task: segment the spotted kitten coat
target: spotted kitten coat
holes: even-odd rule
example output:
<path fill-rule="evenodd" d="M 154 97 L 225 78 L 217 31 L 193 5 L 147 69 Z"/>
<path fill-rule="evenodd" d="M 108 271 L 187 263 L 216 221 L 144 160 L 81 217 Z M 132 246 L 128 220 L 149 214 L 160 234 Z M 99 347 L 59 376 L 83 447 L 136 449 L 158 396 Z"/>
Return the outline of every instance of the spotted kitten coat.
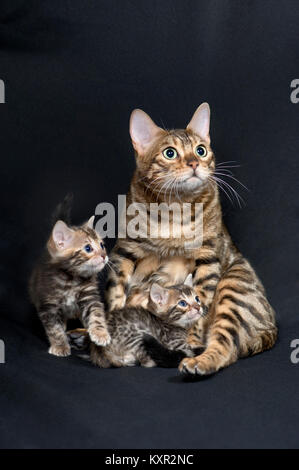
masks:
<path fill-rule="evenodd" d="M 87 329 L 91 339 L 96 345 L 105 345 L 109 343 L 110 337 L 107 329 L 103 306 L 98 292 L 97 273 L 103 269 L 108 260 L 103 243 L 93 228 L 94 216 L 87 223 L 79 227 L 69 227 L 63 220 L 58 220 L 55 224 L 48 242 L 44 255 L 34 270 L 30 280 L 30 296 L 44 327 L 50 343 L 49 353 L 58 356 L 69 356 L 71 351 L 68 339 L 65 331 L 67 320 L 73 318 L 80 318 L 83 324 Z"/>
<path fill-rule="evenodd" d="M 194 356 L 193 350 L 186 341 L 189 328 L 197 322 L 204 321 L 205 309 L 200 305 L 200 301 L 192 285 L 192 275 L 188 275 L 185 284 L 165 288 L 156 283 L 152 284 L 149 293 L 148 309 L 140 307 L 128 307 L 108 313 L 107 324 L 111 339 L 110 345 L 101 348 L 91 343 L 91 359 L 93 363 L 101 367 L 114 367 L 132 366 L 139 364 L 145 367 L 153 367 L 157 365 L 167 365 L 158 357 L 156 361 L 147 354 L 144 347 L 144 340 L 151 342 L 152 338 L 169 350 L 183 352 L 183 356 Z"/>

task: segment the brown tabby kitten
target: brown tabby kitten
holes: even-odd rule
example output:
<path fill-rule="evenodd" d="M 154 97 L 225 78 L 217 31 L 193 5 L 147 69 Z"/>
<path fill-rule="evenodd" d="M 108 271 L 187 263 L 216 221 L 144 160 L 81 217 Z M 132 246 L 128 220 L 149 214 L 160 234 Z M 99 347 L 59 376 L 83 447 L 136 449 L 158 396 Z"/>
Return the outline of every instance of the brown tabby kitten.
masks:
<path fill-rule="evenodd" d="M 188 329 L 202 318 L 206 311 L 200 304 L 200 300 L 192 286 L 192 275 L 188 275 L 184 284 L 165 288 L 154 282 L 151 286 L 149 292 L 148 310 L 141 307 L 128 307 L 108 313 L 107 318 L 107 326 L 112 340 L 107 347 L 98 347 L 92 344 L 90 352 L 92 362 L 101 367 L 114 367 L 131 366 L 139 364 L 145 367 L 153 367 L 157 364 L 146 352 L 144 346 L 144 336 L 148 335 L 158 341 L 165 347 L 173 351 L 183 351 L 185 356 L 193 356 L 194 354 L 191 348 L 186 342 Z M 169 366 L 169 364 L 162 364 L 158 357 L 159 365 Z"/>
<path fill-rule="evenodd" d="M 189 342 L 192 346 L 205 347 L 205 351 L 198 357 L 184 359 L 179 366 L 181 371 L 196 374 L 209 374 L 236 361 L 238 357 L 242 357 L 261 352 L 272 347 L 276 341 L 277 331 L 274 312 L 266 297 L 265 291 L 253 268 L 235 247 L 226 228 L 223 223 L 217 183 L 215 158 L 210 145 L 209 129 L 210 125 L 210 110 L 208 104 L 204 103 L 196 111 L 186 129 L 168 131 L 157 127 L 147 114 L 140 110 L 135 110 L 132 114 L 130 124 L 130 132 L 136 155 L 136 169 L 127 198 L 127 206 L 133 202 L 146 204 L 148 211 L 152 202 L 203 203 L 203 241 L 200 248 L 186 249 L 184 237 L 150 238 L 148 225 L 147 238 L 119 238 L 110 258 L 116 267 L 115 272 L 110 273 L 107 288 L 107 299 L 110 310 L 122 308 L 128 303 L 136 305 L 143 304 L 142 287 L 150 276 L 156 275 L 162 285 L 170 285 L 182 282 L 187 274 L 192 271 L 196 292 L 209 309 L 209 328 L 205 333 L 199 323 L 190 331 Z M 191 215 L 190 230 L 194 229 L 194 207 Z M 138 291 L 134 297 L 135 286 L 140 286 Z M 134 217 L 127 216 L 127 223 Z"/>
<path fill-rule="evenodd" d="M 104 245 L 101 239 L 93 228 L 94 216 L 87 223 L 79 227 L 70 227 L 61 220 L 57 220 L 47 244 L 47 248 L 42 259 L 33 271 L 30 281 L 30 293 L 32 301 L 36 308 L 44 327 L 50 343 L 49 353 L 58 356 L 68 356 L 71 352 L 68 338 L 65 331 L 67 320 L 73 318 L 80 318 L 87 329 L 91 339 L 96 345 L 105 345 L 109 343 L 110 339 L 106 324 L 103 305 L 99 296 L 97 281 L 97 273 L 101 271 L 107 263 L 108 259 Z"/>

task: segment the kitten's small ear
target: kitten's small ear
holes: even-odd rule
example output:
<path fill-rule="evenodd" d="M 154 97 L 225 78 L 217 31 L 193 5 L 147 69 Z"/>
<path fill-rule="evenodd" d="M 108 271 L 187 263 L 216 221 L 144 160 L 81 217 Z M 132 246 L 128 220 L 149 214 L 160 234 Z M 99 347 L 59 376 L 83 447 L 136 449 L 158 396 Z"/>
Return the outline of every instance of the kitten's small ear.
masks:
<path fill-rule="evenodd" d="M 150 290 L 150 297 L 152 301 L 160 306 L 162 306 L 166 304 L 167 303 L 169 294 L 167 289 L 163 288 L 163 287 L 156 283 L 153 283 Z"/>
<path fill-rule="evenodd" d="M 55 225 L 52 231 L 52 237 L 55 244 L 57 248 L 61 249 L 65 249 L 69 247 L 72 243 L 74 234 L 73 230 L 68 227 L 63 221 L 59 220 L 58 220 Z"/>
<path fill-rule="evenodd" d="M 85 226 L 89 228 L 93 229 L 94 225 L 95 216 L 91 216 L 87 222 L 86 222 Z"/>
<path fill-rule="evenodd" d="M 193 286 L 193 284 L 192 273 L 189 273 L 184 282 L 184 285 L 188 286 L 192 288 Z"/>
<path fill-rule="evenodd" d="M 208 103 L 202 103 L 197 109 L 187 127 L 189 129 L 200 136 L 203 139 L 210 142 L 210 137 L 209 133 L 210 125 L 210 108 Z"/>
<path fill-rule="evenodd" d="M 160 134 L 165 132 L 163 129 L 159 128 L 145 112 L 139 109 L 135 109 L 132 113 L 130 118 L 130 122 L 129 129 L 132 142 L 134 148 L 139 155 L 144 155 L 149 147 L 158 136 Z"/>

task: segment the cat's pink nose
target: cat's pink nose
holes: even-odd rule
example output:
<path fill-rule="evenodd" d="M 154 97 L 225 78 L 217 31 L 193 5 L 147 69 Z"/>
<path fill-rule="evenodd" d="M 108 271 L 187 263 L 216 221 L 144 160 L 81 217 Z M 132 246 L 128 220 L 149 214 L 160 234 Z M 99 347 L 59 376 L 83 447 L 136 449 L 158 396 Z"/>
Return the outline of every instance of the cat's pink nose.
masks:
<path fill-rule="evenodd" d="M 192 305 L 192 309 L 198 311 L 198 313 L 201 309 L 200 305 L 197 303 Z"/>
<path fill-rule="evenodd" d="M 194 170 L 196 170 L 197 166 L 198 168 L 199 163 L 197 161 L 193 160 L 193 161 L 188 162 L 188 166 L 189 166 Z"/>

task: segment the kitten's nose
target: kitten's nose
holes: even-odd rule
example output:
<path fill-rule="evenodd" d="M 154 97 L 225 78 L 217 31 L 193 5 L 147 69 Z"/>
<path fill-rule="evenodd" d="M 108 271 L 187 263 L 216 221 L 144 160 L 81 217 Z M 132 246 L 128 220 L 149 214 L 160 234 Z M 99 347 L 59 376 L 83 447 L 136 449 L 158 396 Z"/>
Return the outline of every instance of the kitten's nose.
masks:
<path fill-rule="evenodd" d="M 194 303 L 192 306 L 192 308 L 198 311 L 202 310 L 201 309 L 201 307 L 198 303 Z"/>
<path fill-rule="evenodd" d="M 196 169 L 199 165 L 199 163 L 195 160 L 188 162 L 188 166 L 190 166 L 193 170 L 197 170 Z"/>

